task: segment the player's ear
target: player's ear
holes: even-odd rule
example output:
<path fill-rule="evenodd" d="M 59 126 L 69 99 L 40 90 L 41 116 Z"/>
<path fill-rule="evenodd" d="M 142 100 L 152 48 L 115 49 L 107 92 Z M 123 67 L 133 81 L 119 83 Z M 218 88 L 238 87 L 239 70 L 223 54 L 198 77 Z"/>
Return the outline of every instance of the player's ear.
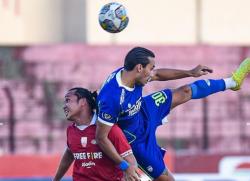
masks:
<path fill-rule="evenodd" d="M 136 65 L 137 71 L 137 72 L 141 73 L 143 69 L 143 68 L 142 64 L 138 64 Z"/>
<path fill-rule="evenodd" d="M 82 98 L 79 100 L 79 104 L 82 106 L 87 105 L 85 104 L 89 104 L 88 103 L 86 98 Z"/>

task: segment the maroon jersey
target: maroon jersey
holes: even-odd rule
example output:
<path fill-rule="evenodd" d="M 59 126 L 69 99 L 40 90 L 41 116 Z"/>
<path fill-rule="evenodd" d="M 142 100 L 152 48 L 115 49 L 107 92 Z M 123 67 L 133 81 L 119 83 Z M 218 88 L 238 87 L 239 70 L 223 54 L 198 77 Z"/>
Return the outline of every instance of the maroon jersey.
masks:
<path fill-rule="evenodd" d="M 67 128 L 67 144 L 74 157 L 73 178 L 74 181 L 120 181 L 123 176 L 123 172 L 115 165 L 113 161 L 106 156 L 99 147 L 96 142 L 95 137 L 96 125 L 92 124 L 83 130 L 78 129 L 75 125 L 72 125 Z M 114 145 L 120 155 L 124 157 L 125 156 L 132 153 L 131 148 L 122 132 L 119 127 L 115 125 L 112 128 L 108 136 L 111 141 Z"/>

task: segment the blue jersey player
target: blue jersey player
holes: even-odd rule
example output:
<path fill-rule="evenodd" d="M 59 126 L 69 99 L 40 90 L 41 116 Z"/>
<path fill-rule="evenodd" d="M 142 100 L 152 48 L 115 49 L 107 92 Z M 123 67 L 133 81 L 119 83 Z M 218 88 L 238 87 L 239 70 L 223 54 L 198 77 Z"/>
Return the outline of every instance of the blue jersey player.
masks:
<path fill-rule="evenodd" d="M 234 72 L 232 77 L 216 80 L 199 80 L 192 83 L 173 90 L 167 89 L 142 97 L 142 89 L 144 85 L 151 81 L 161 81 L 177 79 L 188 77 L 198 77 L 213 72 L 209 67 L 199 65 L 193 69 L 188 71 L 184 70 L 164 69 L 154 69 L 155 66 L 154 53 L 146 48 L 136 47 L 129 51 L 125 58 L 124 67 L 118 69 L 111 74 L 105 82 L 98 96 L 98 103 L 99 109 L 96 136 L 96 140 L 103 151 L 118 164 L 122 170 L 124 170 L 128 180 L 139 180 L 135 172 L 135 168 L 122 159 L 107 136 L 111 128 L 114 124 L 118 124 L 123 131 L 132 148 L 134 154 L 137 160 L 139 167 L 144 171 L 152 178 L 157 181 L 174 181 L 173 176 L 164 164 L 163 157 L 166 152 L 157 145 L 155 133 L 158 126 L 162 125 L 165 118 L 173 108 L 192 99 L 200 99 L 217 92 L 223 91 L 227 89 L 238 90 L 247 74 L 250 72 L 250 59 L 244 60 L 238 69 Z"/>

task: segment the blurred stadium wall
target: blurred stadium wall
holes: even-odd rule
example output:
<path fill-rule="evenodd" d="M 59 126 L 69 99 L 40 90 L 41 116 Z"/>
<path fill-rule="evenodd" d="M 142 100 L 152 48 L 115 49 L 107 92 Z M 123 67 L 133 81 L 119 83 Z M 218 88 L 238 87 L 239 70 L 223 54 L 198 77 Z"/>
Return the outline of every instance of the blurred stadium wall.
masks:
<path fill-rule="evenodd" d="M 11 44 L 14 45 L 21 44 L 25 45 L 29 44 L 77 42 L 92 44 L 139 44 L 144 43 L 148 44 L 179 45 L 193 45 L 199 43 L 220 45 L 249 45 L 250 39 L 250 18 L 248 15 L 249 0 L 158 0 L 153 2 L 145 0 L 119 0 L 126 6 L 130 19 L 129 26 L 122 32 L 118 34 L 110 34 L 103 31 L 98 24 L 98 13 L 104 2 L 99 0 L 35 0 L 0 0 L 0 21 L 1 25 L 0 34 L 0 44 L 5 45 Z"/>
<path fill-rule="evenodd" d="M 126 6 L 130 19 L 128 27 L 122 32 L 118 34 L 109 34 L 102 30 L 98 23 L 98 12 L 105 1 L 95 0 L 0 0 L 0 155 L 1 170 L 0 176 L 12 175 L 14 171 L 2 164 L 8 161 L 17 165 L 16 172 L 27 159 L 31 160 L 37 157 L 41 169 L 49 165 L 56 167 L 54 158 L 59 159 L 58 154 L 62 153 L 65 147 L 65 130 L 67 125 L 62 110 L 63 96 L 66 90 L 74 86 L 83 86 L 93 90 L 99 89 L 106 76 L 115 68 L 122 65 L 123 58 L 129 49 L 136 45 L 146 46 L 156 52 L 157 60 L 157 67 L 164 67 L 190 69 L 199 64 L 205 64 L 211 67 L 216 71 L 212 75 L 204 78 L 219 78 L 229 76 L 244 57 L 250 56 L 250 31 L 249 0 L 159 0 L 155 1 L 139 0 L 119 0 Z M 159 144 L 168 149 L 172 153 L 169 159 L 173 171 L 180 173 L 193 173 L 202 172 L 212 173 L 219 172 L 220 161 L 226 156 L 235 156 L 239 158 L 250 155 L 250 79 L 247 79 L 241 91 L 221 93 L 204 100 L 192 101 L 175 109 L 169 117 L 170 122 L 157 131 Z M 190 82 L 194 79 L 183 79 L 183 80 L 155 83 L 146 86 L 144 94 L 167 87 L 174 88 Z M 249 161 L 242 167 L 249 172 Z M 41 172 L 35 176 L 45 176 Z M 50 169 L 45 175 L 53 173 Z M 209 163 L 207 167 L 203 162 Z M 242 161 L 237 164 L 242 166 Z M 53 154 L 53 159 L 49 158 Z M 12 154 L 14 159 L 10 158 Z"/>

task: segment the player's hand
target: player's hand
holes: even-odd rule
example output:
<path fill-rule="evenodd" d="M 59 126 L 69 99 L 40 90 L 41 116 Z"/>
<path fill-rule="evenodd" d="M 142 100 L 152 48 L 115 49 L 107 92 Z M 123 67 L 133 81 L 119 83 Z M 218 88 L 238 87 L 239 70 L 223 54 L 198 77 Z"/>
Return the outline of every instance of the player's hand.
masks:
<path fill-rule="evenodd" d="M 137 167 L 132 165 L 130 165 L 127 170 L 124 171 L 124 173 L 125 181 L 140 181 L 140 176 L 138 172 L 137 171 Z"/>
<path fill-rule="evenodd" d="M 194 68 L 195 69 L 190 70 L 191 76 L 194 77 L 199 77 L 203 75 L 207 75 L 208 73 L 212 73 L 213 71 L 213 70 L 206 66 L 200 65 L 199 65 Z"/>

